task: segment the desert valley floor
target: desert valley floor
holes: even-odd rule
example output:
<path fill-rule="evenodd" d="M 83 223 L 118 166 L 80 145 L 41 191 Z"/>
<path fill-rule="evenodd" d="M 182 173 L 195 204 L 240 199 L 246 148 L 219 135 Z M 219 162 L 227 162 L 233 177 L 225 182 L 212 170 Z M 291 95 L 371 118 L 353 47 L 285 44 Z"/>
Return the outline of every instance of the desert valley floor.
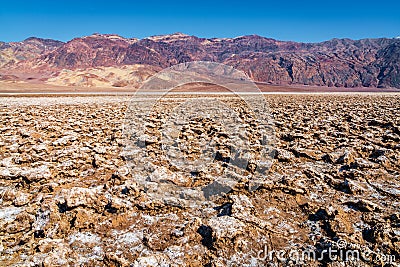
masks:
<path fill-rule="evenodd" d="M 282 266 L 385 266 L 399 266 L 400 255 L 400 93 L 371 93 L 343 94 L 278 94 L 264 95 L 272 118 L 275 138 L 272 165 L 258 188 L 251 192 L 246 188 L 247 176 L 239 177 L 237 185 L 218 199 L 212 208 L 188 207 L 154 201 L 136 182 L 134 171 L 126 167 L 123 130 L 126 111 L 132 96 L 70 96 L 0 97 L 0 104 L 0 235 L 0 266 Z M 145 144 L 156 159 L 160 152 L 156 132 L 162 125 L 162 119 L 156 116 L 149 118 L 151 130 Z M 322 251 L 340 243 L 337 254 L 356 249 L 364 255 L 359 261 L 347 261 L 343 256 L 332 262 Z M 288 251 L 313 251 L 317 259 L 310 259 L 305 262 L 288 256 Z M 204 122 L 196 130 L 184 132 L 188 141 L 211 127 L 213 122 Z M 169 102 L 182 101 L 188 97 L 209 98 L 221 98 L 230 101 L 228 96 L 186 95 L 174 95 Z M 172 177 L 176 170 L 158 162 L 156 175 Z M 209 179 L 212 174 L 205 172 L 187 177 L 189 186 L 195 180 Z M 227 163 L 220 159 L 215 168 L 225 168 Z M 153 96 L 141 96 L 140 103 L 150 101 Z M 284 251 L 283 258 L 276 254 L 265 255 L 272 251 Z"/>

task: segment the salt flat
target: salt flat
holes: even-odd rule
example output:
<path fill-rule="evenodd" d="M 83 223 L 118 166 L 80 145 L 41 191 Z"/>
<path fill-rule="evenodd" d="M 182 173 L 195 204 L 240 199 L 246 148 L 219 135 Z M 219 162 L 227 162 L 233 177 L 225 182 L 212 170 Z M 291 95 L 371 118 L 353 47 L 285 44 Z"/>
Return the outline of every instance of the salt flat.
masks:
<path fill-rule="evenodd" d="M 138 107 L 129 112 L 140 112 L 140 106 L 159 97 L 155 95 L 133 97 L 128 95 L 0 97 L 0 113 L 2 124 L 0 131 L 0 263 L 11 266 L 54 265 L 116 266 L 142 266 L 146 263 L 170 266 L 231 266 L 237 264 L 244 266 L 265 266 L 267 259 L 261 259 L 257 254 L 267 246 L 270 250 L 314 251 L 317 255 L 339 239 L 370 253 L 371 260 L 387 255 L 394 255 L 396 259 L 400 258 L 399 228 L 400 170 L 400 94 L 347 93 L 335 94 L 264 94 L 274 131 L 271 155 L 271 165 L 259 187 L 252 192 L 248 187 L 249 179 L 256 171 L 250 164 L 240 169 L 230 161 L 231 154 L 222 145 L 229 134 L 211 118 L 194 122 L 179 135 L 189 156 L 200 156 L 196 141 L 211 135 L 220 146 L 216 148 L 219 156 L 207 168 L 183 177 L 175 175 L 179 170 L 163 161 L 160 132 L 166 124 L 165 115 L 170 108 L 191 98 L 217 99 L 225 102 L 241 114 L 247 114 L 246 107 L 229 95 L 200 95 L 179 93 L 163 100 L 163 105 L 145 118 L 147 130 L 143 148 L 149 154 L 148 179 L 168 180 L 169 183 L 189 188 L 208 183 L 218 172 L 231 167 L 241 174 L 236 176 L 237 183 L 232 189 L 216 198 L 213 206 L 202 209 L 177 205 L 157 200 L 137 182 L 138 174 L 127 166 L 128 156 L 124 150 L 128 141 L 124 135 L 128 107 Z M 257 126 L 250 117 L 243 116 L 245 125 Z M 309 260 L 308 265 L 317 266 L 326 259 L 319 261 Z M 360 262 L 368 267 L 377 264 L 364 259 Z M 259 138 L 256 132 L 251 132 L 251 141 Z M 271 262 L 279 263 L 274 257 Z"/>

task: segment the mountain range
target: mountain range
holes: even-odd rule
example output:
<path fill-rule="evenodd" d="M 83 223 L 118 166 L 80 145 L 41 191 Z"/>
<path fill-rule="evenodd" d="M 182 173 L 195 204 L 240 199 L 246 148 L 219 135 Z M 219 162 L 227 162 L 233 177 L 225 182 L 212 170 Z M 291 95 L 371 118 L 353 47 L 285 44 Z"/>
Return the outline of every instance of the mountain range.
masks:
<path fill-rule="evenodd" d="M 356 40 L 346 39 L 335 39 L 318 43 L 303 43 L 288 41 L 280 41 L 255 35 L 251 35 L 232 38 L 201 38 L 180 33 L 166 35 L 154 36 L 141 39 L 123 37 L 113 34 L 95 34 L 84 37 L 75 38 L 67 42 L 32 37 L 20 42 L 0 42 L 0 81 L 5 82 L 18 82 L 41 83 L 70 86 L 138 87 L 142 81 L 164 68 L 180 63 L 199 60 L 223 63 L 244 71 L 251 78 L 259 82 L 281 85 L 304 85 L 340 87 L 400 88 L 400 38 L 385 38 Z"/>

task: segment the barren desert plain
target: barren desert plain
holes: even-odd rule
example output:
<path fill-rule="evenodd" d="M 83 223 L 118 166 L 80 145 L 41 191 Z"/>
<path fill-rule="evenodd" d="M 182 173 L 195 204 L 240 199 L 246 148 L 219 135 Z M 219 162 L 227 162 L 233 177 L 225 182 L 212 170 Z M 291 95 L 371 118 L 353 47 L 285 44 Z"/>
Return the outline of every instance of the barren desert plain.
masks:
<path fill-rule="evenodd" d="M 249 191 L 248 184 L 254 169 L 250 163 L 242 169 L 242 175 L 234 178 L 237 183 L 214 200 L 213 206 L 187 206 L 154 199 L 147 190 L 138 184 L 135 166 L 129 167 L 129 154 L 125 149 L 128 140 L 124 133 L 128 110 L 134 102 L 137 109 L 130 109 L 131 115 L 140 116 L 140 107 L 158 96 L 153 94 L 137 96 L 124 92 L 105 94 L 106 90 L 88 93 L 60 91 L 51 90 L 46 94 L 10 95 L 13 91 L 4 90 L 0 102 L 1 129 L 0 134 L 0 266 L 307 266 L 398 266 L 400 257 L 400 94 L 395 92 L 312 92 L 268 93 L 261 96 L 268 105 L 274 138 L 271 144 L 269 169 L 256 189 Z M 211 90 L 203 94 L 178 92 L 163 100 L 163 108 L 148 116 L 142 149 L 147 151 L 151 159 L 148 180 L 165 180 L 169 183 L 187 188 L 210 182 L 215 173 L 231 167 L 230 154 L 224 146 L 228 134 L 211 118 L 194 121 L 178 135 L 185 143 L 184 154 L 194 156 L 200 153 L 195 142 L 199 137 L 209 137 L 217 143 L 217 156 L 209 166 L 195 173 L 177 176 L 179 169 L 162 161 L 163 152 L 160 133 L 165 121 L 164 111 L 191 98 L 203 101 L 220 100 L 238 110 L 245 124 L 254 128 L 257 124 L 247 115 L 246 106 L 234 97 Z M 258 137 L 250 132 L 250 139 Z"/>

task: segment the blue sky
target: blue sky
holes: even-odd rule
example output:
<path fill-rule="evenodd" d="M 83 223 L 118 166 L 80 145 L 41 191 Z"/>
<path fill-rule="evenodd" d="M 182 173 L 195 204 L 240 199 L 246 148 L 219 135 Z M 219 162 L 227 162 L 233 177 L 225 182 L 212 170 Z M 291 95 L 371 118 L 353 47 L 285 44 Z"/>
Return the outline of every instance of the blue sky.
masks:
<path fill-rule="evenodd" d="M 148 0 L 134 1 L 105 1 L 101 0 L 93 1 L 78 0 L 26 1 L 13 1 L 0 2 L 0 41 L 19 41 L 31 36 L 56 39 L 66 41 L 76 37 L 89 35 L 95 32 L 104 33 L 114 33 L 127 37 L 133 37 L 142 38 L 147 36 L 180 32 L 201 37 L 232 37 L 251 34 L 256 34 L 281 40 L 290 40 L 306 42 L 317 42 L 335 38 L 347 38 L 357 39 L 371 37 L 395 37 L 400 35 L 400 1 L 353 1 L 349 0 L 327 1 L 294 1 L 290 0 L 262 1 L 221 1 L 215 0 L 189 1 L 152 1 Z"/>

